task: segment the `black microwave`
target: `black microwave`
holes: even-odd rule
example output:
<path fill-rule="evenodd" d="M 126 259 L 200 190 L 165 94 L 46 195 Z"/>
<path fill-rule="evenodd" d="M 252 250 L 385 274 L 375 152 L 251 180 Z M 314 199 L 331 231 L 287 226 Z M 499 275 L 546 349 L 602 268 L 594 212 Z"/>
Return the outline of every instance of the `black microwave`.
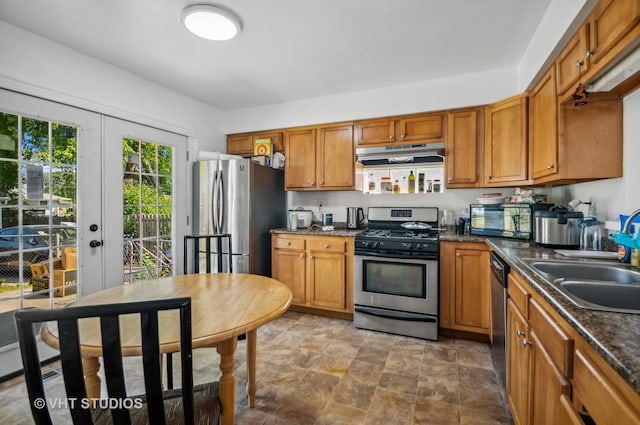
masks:
<path fill-rule="evenodd" d="M 470 204 L 470 234 L 474 235 L 493 236 L 529 240 L 535 239 L 534 217 L 534 211 L 549 210 L 554 204 L 543 203 L 529 204 L 522 203 L 518 204 Z"/>

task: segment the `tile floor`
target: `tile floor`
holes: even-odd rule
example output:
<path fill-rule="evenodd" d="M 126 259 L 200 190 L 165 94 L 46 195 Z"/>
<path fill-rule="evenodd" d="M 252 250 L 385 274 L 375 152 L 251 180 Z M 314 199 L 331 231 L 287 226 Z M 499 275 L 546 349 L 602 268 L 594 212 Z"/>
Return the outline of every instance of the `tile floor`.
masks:
<path fill-rule="evenodd" d="M 257 396 L 255 409 L 248 408 L 245 390 L 246 380 L 245 341 L 239 342 L 236 358 L 236 423 L 240 425 L 342 425 L 390 425 L 509 424 L 509 417 L 496 380 L 487 344 L 444 337 L 435 342 L 356 329 L 351 322 L 292 312 L 288 312 L 281 318 L 261 328 L 258 333 Z M 20 377 L 0 384 L 0 415 L 5 423 L 32 424 L 24 384 Z M 197 383 L 219 378 L 218 357 L 214 349 L 196 349 L 194 353 L 194 378 Z M 129 358 L 127 370 L 133 371 L 130 394 L 138 394 L 141 380 L 135 378 L 138 358 Z M 45 381 L 47 390 L 54 394 L 63 393 L 62 376 L 56 376 Z M 58 423 L 70 423 L 67 409 L 52 409 L 54 417 L 59 419 Z"/>

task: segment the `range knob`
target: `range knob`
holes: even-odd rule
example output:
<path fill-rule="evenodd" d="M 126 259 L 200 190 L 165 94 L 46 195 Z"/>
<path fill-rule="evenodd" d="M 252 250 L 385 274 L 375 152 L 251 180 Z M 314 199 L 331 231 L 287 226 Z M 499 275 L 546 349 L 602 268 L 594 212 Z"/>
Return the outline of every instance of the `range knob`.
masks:
<path fill-rule="evenodd" d="M 371 247 L 373 248 L 377 248 L 379 246 L 379 242 L 372 242 Z"/>

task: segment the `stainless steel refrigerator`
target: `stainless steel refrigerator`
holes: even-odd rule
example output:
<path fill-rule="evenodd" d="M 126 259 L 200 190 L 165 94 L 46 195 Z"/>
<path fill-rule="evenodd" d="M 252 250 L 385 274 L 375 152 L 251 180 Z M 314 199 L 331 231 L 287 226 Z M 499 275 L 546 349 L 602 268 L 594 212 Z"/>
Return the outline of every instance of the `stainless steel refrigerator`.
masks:
<path fill-rule="evenodd" d="M 228 233 L 232 235 L 233 272 L 250 273 L 271 276 L 271 241 L 269 229 L 286 227 L 286 195 L 284 189 L 284 171 L 252 163 L 249 159 L 237 157 L 228 160 L 228 154 L 225 159 L 198 161 L 193 164 L 193 211 L 192 234 L 201 235 Z M 205 242 L 200 241 L 200 263 L 204 264 Z M 212 244 L 213 256 L 210 264 L 217 265 L 215 244 Z M 228 264 L 227 247 L 223 246 L 223 261 Z M 201 264 L 200 270 L 205 270 Z"/>

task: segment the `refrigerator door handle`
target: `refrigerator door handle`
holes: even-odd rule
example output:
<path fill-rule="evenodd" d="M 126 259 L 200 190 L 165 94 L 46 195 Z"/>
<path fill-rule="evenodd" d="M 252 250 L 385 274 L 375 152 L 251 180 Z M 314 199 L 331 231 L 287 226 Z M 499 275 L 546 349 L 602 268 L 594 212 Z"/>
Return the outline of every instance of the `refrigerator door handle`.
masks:
<path fill-rule="evenodd" d="M 212 202 L 211 203 L 211 212 L 213 232 L 217 234 L 217 216 L 218 204 L 217 199 L 218 177 L 218 169 L 214 173 L 213 185 L 212 189 L 211 198 Z"/>
<path fill-rule="evenodd" d="M 217 227 L 216 232 L 221 234 L 223 230 L 223 225 L 224 213 L 225 209 L 224 200 L 223 175 L 220 170 L 218 181 L 219 182 L 218 187 L 217 199 L 218 205 L 217 223 Z"/>

